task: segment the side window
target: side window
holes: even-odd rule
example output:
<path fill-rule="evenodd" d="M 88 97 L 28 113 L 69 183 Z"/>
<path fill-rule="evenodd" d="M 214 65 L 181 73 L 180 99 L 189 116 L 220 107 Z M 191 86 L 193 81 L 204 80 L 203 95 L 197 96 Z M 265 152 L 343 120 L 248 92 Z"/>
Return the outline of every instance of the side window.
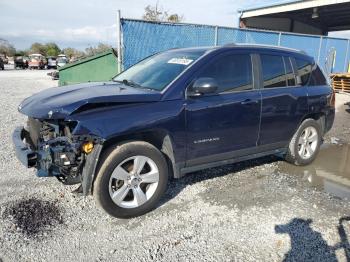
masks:
<path fill-rule="evenodd" d="M 284 57 L 284 59 L 286 71 L 287 82 L 288 86 L 294 86 L 296 85 L 296 81 L 291 61 L 289 57 Z"/>
<path fill-rule="evenodd" d="M 296 63 L 298 71 L 298 73 L 299 77 L 300 75 L 302 87 L 308 84 L 311 75 L 312 67 L 312 66 L 311 62 L 308 61 L 303 59 L 297 58 L 295 58 Z"/>
<path fill-rule="evenodd" d="M 323 73 L 319 67 L 318 65 L 315 65 L 311 74 L 311 77 L 309 85 L 312 86 L 314 86 L 327 85 L 327 81 Z"/>
<path fill-rule="evenodd" d="M 219 86 L 218 93 L 237 91 L 242 91 L 249 90 L 253 89 L 252 64 L 250 54 L 232 54 L 230 55 L 222 56 L 209 65 L 199 74 L 198 78 L 205 77 L 209 77 L 213 78 L 217 81 Z"/>
<path fill-rule="evenodd" d="M 263 78 L 264 84 L 264 88 L 285 87 L 287 86 L 284 62 L 282 56 L 274 55 L 260 55 L 262 68 Z"/>

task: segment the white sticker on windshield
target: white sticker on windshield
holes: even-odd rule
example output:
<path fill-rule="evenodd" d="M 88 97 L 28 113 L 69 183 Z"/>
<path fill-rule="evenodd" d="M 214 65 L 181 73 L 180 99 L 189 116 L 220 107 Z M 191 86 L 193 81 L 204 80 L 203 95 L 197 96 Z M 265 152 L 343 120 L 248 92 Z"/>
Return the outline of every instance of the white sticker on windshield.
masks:
<path fill-rule="evenodd" d="M 185 58 L 174 58 L 170 59 L 167 63 L 173 64 L 188 65 L 193 61 L 193 60 Z"/>

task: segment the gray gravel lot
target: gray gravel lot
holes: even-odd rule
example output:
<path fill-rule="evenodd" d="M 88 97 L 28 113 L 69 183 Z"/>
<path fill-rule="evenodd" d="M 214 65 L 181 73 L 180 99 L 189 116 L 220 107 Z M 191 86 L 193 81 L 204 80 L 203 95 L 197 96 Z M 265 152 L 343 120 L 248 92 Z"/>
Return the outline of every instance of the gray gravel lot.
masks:
<path fill-rule="evenodd" d="M 0 138 L 3 142 L 0 149 L 0 261 L 150 261 L 280 261 L 284 259 L 288 261 L 346 261 L 345 251 L 347 246 L 346 236 L 350 236 L 350 223 L 346 221 L 350 215 L 350 204 L 348 199 L 341 199 L 309 185 L 302 177 L 280 171 L 280 165 L 284 164 L 276 158 L 270 157 L 190 174 L 182 179 L 172 181 L 165 197 L 158 208 L 145 216 L 128 220 L 115 219 L 110 217 L 96 207 L 92 197 L 83 198 L 70 193 L 75 187 L 64 186 L 53 178 L 49 179 L 37 178 L 33 170 L 26 170 L 16 159 L 12 148 L 11 133 L 15 126 L 25 124 L 25 117 L 17 113 L 17 106 L 25 97 L 58 84 L 46 75 L 47 71 L 24 71 L 6 70 L 0 72 Z M 331 141 L 331 137 L 338 137 L 350 143 L 350 115 L 343 104 L 350 100 L 350 96 L 337 95 L 338 107 L 335 129 L 327 136 L 326 141 Z M 338 227 L 340 218 L 344 218 L 343 227 Z"/>

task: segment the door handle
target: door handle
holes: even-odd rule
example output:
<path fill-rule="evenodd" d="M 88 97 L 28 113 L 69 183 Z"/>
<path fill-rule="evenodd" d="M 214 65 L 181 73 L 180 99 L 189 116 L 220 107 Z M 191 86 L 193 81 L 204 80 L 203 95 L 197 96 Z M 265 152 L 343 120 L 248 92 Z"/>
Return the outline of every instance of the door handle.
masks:
<path fill-rule="evenodd" d="M 259 102 L 260 101 L 256 100 L 247 99 L 243 101 L 242 100 L 241 105 L 249 105 L 258 104 Z"/>

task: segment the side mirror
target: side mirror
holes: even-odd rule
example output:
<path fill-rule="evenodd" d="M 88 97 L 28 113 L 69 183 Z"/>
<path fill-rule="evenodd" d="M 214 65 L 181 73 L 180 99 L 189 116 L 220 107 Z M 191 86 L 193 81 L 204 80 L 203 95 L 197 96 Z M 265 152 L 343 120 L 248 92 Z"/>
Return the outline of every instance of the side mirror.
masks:
<path fill-rule="evenodd" d="M 195 81 L 192 86 L 188 90 L 188 95 L 191 96 L 198 96 L 206 94 L 211 94 L 216 92 L 218 88 L 218 84 L 216 80 L 214 78 L 204 77 L 196 80 Z"/>

